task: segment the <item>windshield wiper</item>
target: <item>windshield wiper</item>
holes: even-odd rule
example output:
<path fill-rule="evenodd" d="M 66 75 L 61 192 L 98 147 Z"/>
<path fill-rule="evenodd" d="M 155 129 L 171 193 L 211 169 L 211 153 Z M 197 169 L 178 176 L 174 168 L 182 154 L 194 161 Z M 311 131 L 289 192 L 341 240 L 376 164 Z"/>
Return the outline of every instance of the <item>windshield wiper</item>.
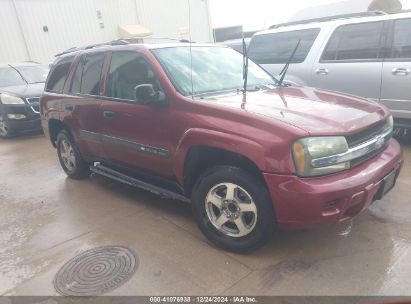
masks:
<path fill-rule="evenodd" d="M 242 35 L 243 59 L 243 93 L 246 93 L 247 91 L 248 72 L 248 63 L 247 46 L 245 42 L 244 32 Z"/>
<path fill-rule="evenodd" d="M 294 58 L 294 57 L 299 46 L 301 42 L 301 39 L 300 39 L 297 44 L 292 53 L 286 64 L 279 74 L 280 78 L 278 85 L 280 86 L 282 85 L 286 74 L 288 70 L 290 64 Z"/>
<path fill-rule="evenodd" d="M 9 64 L 8 65 L 8 66 L 15 70 L 26 84 L 29 84 L 27 80 L 23 77 L 22 73 L 16 68 L 13 66 Z"/>

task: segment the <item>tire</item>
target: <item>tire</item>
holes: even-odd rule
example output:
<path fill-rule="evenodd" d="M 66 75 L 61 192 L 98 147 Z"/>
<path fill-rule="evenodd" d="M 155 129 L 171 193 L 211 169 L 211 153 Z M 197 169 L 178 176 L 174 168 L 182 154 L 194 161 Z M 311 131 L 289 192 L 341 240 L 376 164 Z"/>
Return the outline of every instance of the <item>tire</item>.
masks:
<path fill-rule="evenodd" d="M 226 250 L 239 253 L 249 252 L 257 249 L 263 246 L 272 236 L 276 226 L 274 212 L 269 194 L 264 184 L 240 168 L 227 166 L 219 166 L 207 170 L 198 180 L 194 188 L 192 196 L 192 207 L 194 216 L 200 229 L 211 242 Z"/>
<path fill-rule="evenodd" d="M 14 135 L 13 131 L 10 129 L 7 123 L 4 119 L 2 115 L 0 115 L 0 138 L 4 138 L 4 139 L 13 137 Z"/>
<path fill-rule="evenodd" d="M 65 130 L 59 132 L 57 139 L 57 152 L 60 163 L 67 176 L 73 179 L 81 179 L 89 177 L 90 173 L 89 166 L 83 159 L 77 147 L 73 138 L 69 132 Z"/>

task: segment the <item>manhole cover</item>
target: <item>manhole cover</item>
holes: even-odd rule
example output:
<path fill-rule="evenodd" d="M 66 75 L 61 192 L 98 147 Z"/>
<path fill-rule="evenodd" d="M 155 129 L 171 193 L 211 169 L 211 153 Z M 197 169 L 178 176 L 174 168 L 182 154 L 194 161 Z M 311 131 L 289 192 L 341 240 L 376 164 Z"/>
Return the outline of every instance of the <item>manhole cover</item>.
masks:
<path fill-rule="evenodd" d="M 106 293 L 120 286 L 129 280 L 138 268 L 139 263 L 138 256 L 131 250 L 127 248 L 119 246 L 103 246 L 86 251 L 70 260 L 57 272 L 54 282 L 55 288 L 60 294 L 68 296 L 91 296 Z"/>

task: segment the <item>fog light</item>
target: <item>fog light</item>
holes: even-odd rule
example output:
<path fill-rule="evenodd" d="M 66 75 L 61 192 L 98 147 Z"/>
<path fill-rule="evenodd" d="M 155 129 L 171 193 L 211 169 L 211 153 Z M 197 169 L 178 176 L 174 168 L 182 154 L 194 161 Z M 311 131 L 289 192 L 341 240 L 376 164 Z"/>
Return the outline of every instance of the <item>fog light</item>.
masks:
<path fill-rule="evenodd" d="M 8 118 L 11 119 L 17 119 L 15 120 L 25 119 L 26 117 L 26 115 L 22 114 L 8 114 Z"/>

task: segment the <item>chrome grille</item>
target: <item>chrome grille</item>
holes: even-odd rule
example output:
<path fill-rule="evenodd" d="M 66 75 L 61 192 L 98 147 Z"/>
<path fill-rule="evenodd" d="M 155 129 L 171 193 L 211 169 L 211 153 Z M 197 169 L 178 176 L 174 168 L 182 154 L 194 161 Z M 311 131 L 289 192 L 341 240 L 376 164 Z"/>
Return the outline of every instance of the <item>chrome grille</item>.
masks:
<path fill-rule="evenodd" d="M 357 146 L 365 144 L 370 141 L 377 137 L 387 133 L 390 128 L 388 121 L 384 121 L 365 130 L 350 136 L 345 136 L 350 149 Z M 387 136 L 382 137 L 383 142 L 379 148 L 375 149 L 364 155 L 351 161 L 351 167 L 357 166 L 363 163 L 372 158 L 378 154 L 386 147 L 388 142 L 392 138 L 392 133 Z"/>
<path fill-rule="evenodd" d="M 40 113 L 40 109 L 39 104 L 40 97 L 29 97 L 31 98 L 26 98 L 27 103 L 31 105 L 31 107 L 32 111 L 36 113 Z"/>
<path fill-rule="evenodd" d="M 347 136 L 346 137 L 347 142 L 349 147 L 354 147 L 359 145 L 370 140 L 383 133 L 387 128 L 387 122 L 383 121 L 365 130 L 355 134 Z"/>

